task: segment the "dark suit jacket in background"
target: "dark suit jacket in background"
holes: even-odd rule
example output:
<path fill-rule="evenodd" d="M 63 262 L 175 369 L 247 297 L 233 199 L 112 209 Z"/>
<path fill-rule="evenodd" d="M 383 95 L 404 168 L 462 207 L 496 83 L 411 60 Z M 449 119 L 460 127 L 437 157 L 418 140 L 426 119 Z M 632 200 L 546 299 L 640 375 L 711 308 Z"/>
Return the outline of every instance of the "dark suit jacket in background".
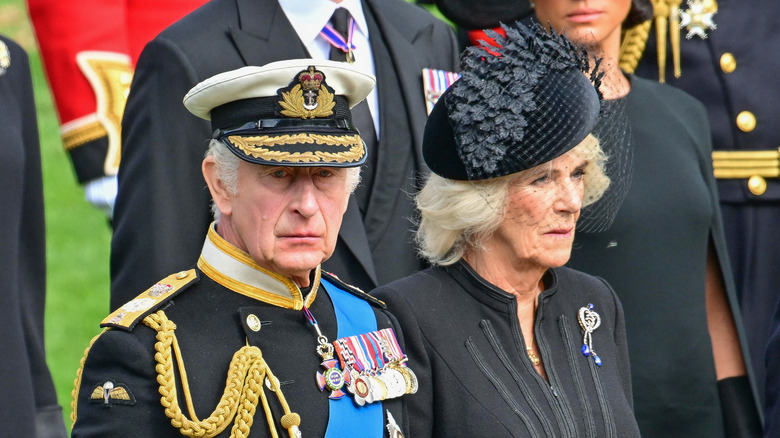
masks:
<path fill-rule="evenodd" d="M 27 55 L 20 46 L 5 38 L 0 37 L 0 42 L 7 50 L 0 48 L 0 55 L 9 54 L 10 64 L 0 70 L 0 178 L 0 243 L 0 337 L 2 344 L 0 363 L 0 435 L 10 437 L 65 437 L 66 433 L 61 411 L 50 372 L 45 360 L 44 339 L 44 316 L 46 285 L 45 237 L 42 175 L 37 121 L 32 83 Z"/>
<path fill-rule="evenodd" d="M 211 133 L 210 124 L 190 114 L 180 102 L 192 86 L 218 73 L 249 65 L 262 65 L 279 60 L 310 57 L 276 0 L 213 0 L 170 27 L 149 43 L 139 59 L 123 119 L 123 156 L 119 174 L 119 191 L 115 210 L 111 262 L 112 280 L 111 309 L 129 300 L 164 276 L 195 264 L 211 217 L 209 211 L 210 195 L 201 174 L 201 164 Z M 399 0 L 363 0 L 376 68 L 380 119 L 378 164 L 368 211 L 362 219 L 353 196 L 350 200 L 333 257 L 322 266 L 347 282 L 367 290 L 416 271 L 423 266 L 415 256 L 410 219 L 415 212 L 408 193 L 414 191 L 416 173 L 424 170 L 420 144 L 426 116 L 421 68 L 455 69 L 458 49 L 451 28 L 421 8 Z"/>

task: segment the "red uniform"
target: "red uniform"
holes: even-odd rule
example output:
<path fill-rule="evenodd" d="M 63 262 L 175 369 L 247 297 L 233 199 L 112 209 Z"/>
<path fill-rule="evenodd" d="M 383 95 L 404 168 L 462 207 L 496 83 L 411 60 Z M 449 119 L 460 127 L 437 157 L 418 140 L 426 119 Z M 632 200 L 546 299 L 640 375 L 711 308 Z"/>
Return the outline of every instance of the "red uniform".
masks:
<path fill-rule="evenodd" d="M 204 3 L 207 0 L 79 0 L 75 1 L 27 0 L 29 11 L 35 29 L 42 58 L 59 116 L 64 147 L 69 151 L 79 181 L 83 183 L 105 176 L 116 175 L 121 155 L 121 120 L 135 62 L 145 44 L 164 28 Z"/>

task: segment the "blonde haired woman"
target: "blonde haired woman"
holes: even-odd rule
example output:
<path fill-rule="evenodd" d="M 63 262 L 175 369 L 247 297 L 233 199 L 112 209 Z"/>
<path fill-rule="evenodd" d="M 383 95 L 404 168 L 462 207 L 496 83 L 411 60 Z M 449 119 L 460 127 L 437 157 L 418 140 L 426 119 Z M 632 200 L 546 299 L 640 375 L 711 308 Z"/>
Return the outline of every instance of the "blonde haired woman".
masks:
<path fill-rule="evenodd" d="M 470 437 L 481 436 L 638 438 L 639 434 L 632 407 L 632 395 L 622 307 L 605 281 L 565 268 L 578 222 L 597 228 L 608 223 L 624 192 L 626 138 L 592 134 L 602 124 L 620 132 L 619 112 L 606 111 L 599 97 L 602 78 L 581 51 L 562 36 L 547 34 L 542 28 L 520 26 L 516 29 L 505 28 L 507 38 L 497 37 L 498 47 L 471 48 L 462 60 L 463 76 L 437 101 L 426 126 L 422 154 L 433 173 L 416 199 L 421 216 L 418 240 L 421 252 L 434 267 L 375 290 L 375 295 L 386 302 L 402 326 L 410 365 L 417 374 L 418 392 L 408 398 L 411 437 Z"/>

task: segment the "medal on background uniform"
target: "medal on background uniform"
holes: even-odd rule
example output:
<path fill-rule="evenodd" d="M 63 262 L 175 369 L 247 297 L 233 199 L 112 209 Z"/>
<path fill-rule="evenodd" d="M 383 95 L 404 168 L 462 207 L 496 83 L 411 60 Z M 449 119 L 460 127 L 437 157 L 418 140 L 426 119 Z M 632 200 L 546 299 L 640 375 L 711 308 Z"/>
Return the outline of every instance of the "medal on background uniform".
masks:
<path fill-rule="evenodd" d="M 718 7 L 715 0 L 688 0 L 688 9 L 680 12 L 680 28 L 687 30 L 686 39 L 690 39 L 694 36 L 698 36 L 703 39 L 707 39 L 707 30 L 715 30 L 717 27 L 713 20 L 713 16 L 717 13 Z"/>
<path fill-rule="evenodd" d="M 422 71 L 423 86 L 427 112 L 429 115 L 438 99 L 446 90 L 450 85 L 460 78 L 460 74 L 438 69 L 423 68 Z"/>

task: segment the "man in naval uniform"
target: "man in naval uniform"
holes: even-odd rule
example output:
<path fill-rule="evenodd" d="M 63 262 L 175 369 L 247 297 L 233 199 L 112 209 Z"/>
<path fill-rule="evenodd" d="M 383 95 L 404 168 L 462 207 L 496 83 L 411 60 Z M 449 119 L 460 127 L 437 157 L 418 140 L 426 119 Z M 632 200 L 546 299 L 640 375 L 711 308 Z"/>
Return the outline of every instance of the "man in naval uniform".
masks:
<path fill-rule="evenodd" d="M 396 321 L 378 301 L 322 270 L 320 266 L 333 252 L 349 196 L 360 179 L 360 166 L 367 158 L 365 145 L 353 125 L 349 108 L 363 100 L 373 87 L 374 77 L 344 62 L 303 60 L 280 61 L 261 67 L 246 67 L 217 75 L 196 85 L 184 98 L 188 111 L 211 122 L 214 132 L 201 169 L 213 199 L 214 222 L 209 228 L 196 267 L 166 277 L 103 320 L 105 331 L 92 342 L 79 373 L 75 392 L 73 437 L 287 436 L 366 437 L 401 437 L 406 424 L 402 395 L 416 392 L 416 376 L 408 368 L 395 331 Z"/>
<path fill-rule="evenodd" d="M 451 27 L 421 8 L 401 0 L 212 0 L 160 33 L 145 48 L 138 61 L 122 122 L 122 154 L 111 251 L 111 310 L 115 309 L 167 273 L 182 269 L 197 261 L 202 236 L 211 221 L 208 191 L 199 169 L 206 145 L 201 139 L 212 135 L 208 124 L 186 112 L 180 105 L 181 98 L 193 85 L 215 74 L 248 65 L 263 65 L 275 61 L 297 58 L 343 60 L 362 67 L 377 77 L 377 89 L 352 114 L 370 152 L 360 182 L 348 206 L 335 252 L 324 266 L 364 291 L 411 274 L 425 267 L 416 256 L 412 230 L 416 213 L 409 193 L 415 193 L 419 176 L 427 171 L 421 153 L 422 133 L 427 116 L 423 69 L 455 70 L 459 51 Z M 180 237 L 164 246 L 158 243 L 172 235 Z M 177 213 L 182 210 L 189 212 L 185 218 Z"/>

